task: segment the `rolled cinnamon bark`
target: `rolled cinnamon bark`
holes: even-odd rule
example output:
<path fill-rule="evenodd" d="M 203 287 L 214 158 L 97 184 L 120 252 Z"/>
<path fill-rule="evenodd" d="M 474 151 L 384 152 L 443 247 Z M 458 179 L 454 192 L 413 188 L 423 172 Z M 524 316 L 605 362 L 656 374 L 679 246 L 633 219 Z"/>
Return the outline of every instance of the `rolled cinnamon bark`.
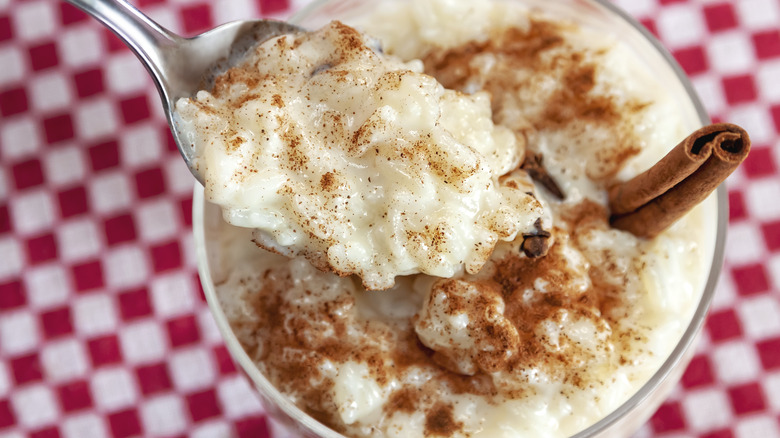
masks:
<path fill-rule="evenodd" d="M 628 181 L 611 187 L 609 191 L 610 222 L 613 227 L 631 232 L 639 237 L 652 238 L 667 228 L 696 205 L 701 202 L 725 180 L 747 156 L 750 148 L 750 140 L 746 131 L 737 125 L 722 123 L 706 126 L 696 131 L 685 139 L 651 168 Z"/>

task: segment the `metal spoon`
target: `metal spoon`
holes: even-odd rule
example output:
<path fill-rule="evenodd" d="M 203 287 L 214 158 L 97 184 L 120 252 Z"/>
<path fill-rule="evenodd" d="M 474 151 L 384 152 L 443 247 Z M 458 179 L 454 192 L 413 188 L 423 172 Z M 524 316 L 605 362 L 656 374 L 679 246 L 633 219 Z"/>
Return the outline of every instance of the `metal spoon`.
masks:
<path fill-rule="evenodd" d="M 160 94 L 164 110 L 178 148 L 193 175 L 202 185 L 205 181 L 195 165 L 194 151 L 181 130 L 174 110 L 176 101 L 181 98 L 194 96 L 199 90 L 211 88 L 216 77 L 242 58 L 250 49 L 259 43 L 276 36 L 303 31 L 300 27 L 284 22 L 266 20 L 230 22 L 192 38 L 183 38 L 162 27 L 123 0 L 65 0 L 99 21 L 115 33 L 140 59 L 152 77 Z"/>

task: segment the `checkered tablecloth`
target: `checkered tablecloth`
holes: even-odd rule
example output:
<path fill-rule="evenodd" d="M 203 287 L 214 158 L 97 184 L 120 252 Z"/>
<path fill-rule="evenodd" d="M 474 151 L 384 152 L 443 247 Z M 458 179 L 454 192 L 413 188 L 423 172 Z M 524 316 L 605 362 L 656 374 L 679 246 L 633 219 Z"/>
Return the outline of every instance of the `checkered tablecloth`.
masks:
<path fill-rule="evenodd" d="M 192 179 L 173 144 L 154 87 L 136 58 L 108 31 L 73 8 L 54 0 L 0 0 L 0 437 L 73 438 L 147 436 L 242 437 L 281 437 L 287 434 L 265 416 L 252 388 L 233 364 L 205 304 L 196 273 L 191 232 Z M 755 144 L 747 163 L 729 179 L 730 225 L 725 268 L 696 356 L 670 398 L 637 436 L 730 438 L 780 438 L 780 123 L 780 0 L 620 0 L 616 1 L 660 37 L 690 75 L 713 119 L 741 124 L 749 131 Z M 165 26 L 188 36 L 226 21 L 246 17 L 281 16 L 307 2 L 282 0 L 138 0 L 135 4 Z"/>

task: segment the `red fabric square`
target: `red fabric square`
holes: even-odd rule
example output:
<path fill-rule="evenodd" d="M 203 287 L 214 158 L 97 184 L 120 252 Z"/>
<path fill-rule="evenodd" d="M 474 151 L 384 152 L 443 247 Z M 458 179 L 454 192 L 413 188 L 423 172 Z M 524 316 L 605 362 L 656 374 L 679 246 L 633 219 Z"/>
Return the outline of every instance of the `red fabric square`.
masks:
<path fill-rule="evenodd" d="M 13 33 L 12 24 L 10 18 L 3 14 L 0 18 L 0 42 L 13 38 Z"/>
<path fill-rule="evenodd" d="M 181 222 L 188 226 L 192 226 L 193 213 L 192 212 L 192 197 L 187 197 L 179 202 L 179 204 L 181 215 Z"/>
<path fill-rule="evenodd" d="M 74 132 L 72 120 L 69 114 L 62 114 L 64 115 L 54 116 L 43 120 L 43 126 L 45 133 L 47 142 L 50 144 L 70 139 L 74 137 Z"/>
<path fill-rule="evenodd" d="M 118 297 L 119 301 L 120 312 L 122 319 L 128 321 L 140 317 L 148 316 L 152 314 L 152 310 L 147 289 L 141 288 L 142 289 L 133 290 L 121 293 Z"/>
<path fill-rule="evenodd" d="M 780 133 L 780 105 L 776 105 L 771 107 L 770 111 L 772 116 L 776 131 Z"/>
<path fill-rule="evenodd" d="M 12 281 L 0 284 L 0 310 L 5 310 L 20 307 L 26 305 L 26 292 L 22 283 L 18 280 L 14 280 Z"/>
<path fill-rule="evenodd" d="M 112 53 L 117 52 L 123 50 L 128 50 L 124 44 L 114 33 L 107 29 L 102 29 L 103 33 L 103 39 L 105 43 L 107 50 Z"/>
<path fill-rule="evenodd" d="M 78 73 L 73 76 L 78 96 L 82 98 L 98 94 L 104 90 L 104 83 L 101 69 L 91 69 Z"/>
<path fill-rule="evenodd" d="M 772 251 L 780 251 L 780 221 L 765 223 L 761 225 L 762 233 L 764 237 L 764 240 L 768 248 Z"/>
<path fill-rule="evenodd" d="M 711 313 L 706 324 L 708 331 L 713 341 L 720 341 L 741 336 L 742 335 L 742 331 L 739 320 L 734 311 L 730 309 L 726 309 L 718 312 Z"/>
<path fill-rule="evenodd" d="M 59 431 L 57 427 L 51 426 L 53 427 L 47 427 L 30 433 L 29 438 L 58 438 L 61 436 Z"/>
<path fill-rule="evenodd" d="M 227 348 L 223 344 L 213 348 L 213 357 L 215 358 L 219 372 L 224 375 L 231 375 L 236 373 L 237 369 L 235 364 Z"/>
<path fill-rule="evenodd" d="M 9 211 L 7 205 L 0 205 L 0 234 L 9 232 L 12 229 L 10 219 Z"/>
<path fill-rule="evenodd" d="M 120 101 L 120 106 L 123 117 L 126 124 L 131 124 L 139 121 L 148 119 L 150 116 L 150 109 L 145 95 L 141 95 L 136 97 L 131 98 Z"/>
<path fill-rule="evenodd" d="M 742 164 L 742 167 L 749 176 L 753 177 L 770 176 L 777 173 L 777 169 L 774 163 L 771 148 L 767 147 L 751 147 L 750 153 L 746 159 Z"/>
<path fill-rule="evenodd" d="M 36 158 L 19 163 L 13 166 L 12 170 L 14 182 L 17 189 L 20 190 L 40 185 L 44 183 L 44 178 L 42 168 L 40 161 Z"/>
<path fill-rule="evenodd" d="M 89 209 L 88 203 L 88 199 L 85 188 L 82 186 L 78 186 L 70 189 L 64 190 L 58 193 L 58 199 L 62 218 L 65 218 L 86 213 Z"/>
<path fill-rule="evenodd" d="M 29 107 L 28 102 L 27 93 L 23 87 L 11 89 L 0 92 L 0 116 L 6 117 L 27 111 Z"/>
<path fill-rule="evenodd" d="M 166 324 L 169 337 L 172 347 L 177 347 L 198 342 L 200 339 L 200 332 L 194 315 L 188 315 L 170 320 Z"/>
<path fill-rule="evenodd" d="M 734 76 L 724 78 L 722 82 L 724 88 L 726 100 L 730 104 L 736 104 L 755 100 L 757 96 L 754 80 L 752 75 L 747 74 L 745 75 Z"/>
<path fill-rule="evenodd" d="M 136 232 L 134 222 L 132 216 L 128 214 L 124 214 L 107 219 L 104 223 L 105 234 L 108 245 L 114 245 L 120 243 L 134 240 L 136 236 Z"/>
<path fill-rule="evenodd" d="M 39 360 L 38 353 L 33 353 L 28 355 L 11 359 L 10 362 L 11 367 L 16 384 L 20 385 L 29 382 L 42 380 L 42 374 Z"/>
<path fill-rule="evenodd" d="M 755 49 L 756 55 L 759 60 L 763 60 L 778 57 L 780 57 L 780 32 L 776 28 L 771 30 L 757 33 L 752 36 L 753 44 Z"/>
<path fill-rule="evenodd" d="M 184 29 L 187 34 L 192 34 L 202 32 L 213 27 L 213 20 L 211 16 L 211 9 L 209 4 L 198 4 L 182 8 L 181 12 Z"/>
<path fill-rule="evenodd" d="M 15 417 L 11 409 L 9 401 L 0 399 L 0 428 L 12 426 L 15 424 Z"/>
<path fill-rule="evenodd" d="M 747 218 L 748 217 L 743 195 L 741 191 L 731 190 L 728 192 L 729 206 L 729 221 L 735 221 Z"/>
<path fill-rule="evenodd" d="M 731 272 L 737 287 L 739 294 L 744 295 L 751 295 L 763 292 L 769 289 L 769 284 L 763 265 L 759 264 L 754 264 L 736 268 L 732 268 Z"/>
<path fill-rule="evenodd" d="M 768 370 L 780 368 L 780 338 L 775 338 L 760 342 L 756 344 L 763 367 Z"/>
<path fill-rule="evenodd" d="M 141 198 L 145 198 L 162 194 L 165 190 L 164 177 L 161 168 L 152 168 L 140 172 L 135 175 L 136 185 L 138 196 Z"/>
<path fill-rule="evenodd" d="M 187 404 L 193 421 L 198 422 L 208 418 L 216 417 L 221 415 L 221 409 L 219 405 L 215 391 L 212 389 L 211 389 L 191 394 L 186 397 Z"/>
<path fill-rule="evenodd" d="M 657 38 L 658 38 L 659 34 L 658 35 L 657 27 L 654 20 L 653 20 L 649 18 L 645 18 L 647 19 L 642 19 L 640 20 L 640 24 L 648 30 L 651 34 Z"/>
<path fill-rule="evenodd" d="M 73 266 L 71 269 L 77 291 L 83 291 L 100 288 L 104 283 L 103 271 L 99 261 L 93 261 Z"/>
<path fill-rule="evenodd" d="M 173 137 L 170 129 L 166 125 L 166 127 L 162 129 L 162 135 L 165 139 L 167 148 L 168 151 L 178 153 L 178 147 Z"/>
<path fill-rule="evenodd" d="M 684 374 L 681 380 L 684 387 L 691 388 L 712 384 L 714 380 L 709 358 L 705 356 L 695 356 L 691 361 Z"/>
<path fill-rule="evenodd" d="M 135 409 L 129 409 L 109 415 L 108 418 L 113 438 L 123 438 L 133 436 L 137 436 L 141 434 L 141 427 L 138 415 Z"/>
<path fill-rule="evenodd" d="M 736 27 L 738 23 L 733 7 L 730 3 L 719 3 L 721 4 L 706 5 L 703 10 L 707 25 L 710 31 L 715 32 Z"/>
<path fill-rule="evenodd" d="M 63 308 L 49 311 L 40 315 L 44 333 L 47 338 L 53 338 L 73 333 L 72 318 L 69 307 L 63 307 Z"/>
<path fill-rule="evenodd" d="M 27 257 L 30 264 L 35 264 L 50 260 L 56 259 L 58 255 L 56 240 L 53 234 L 50 233 L 27 240 L 26 244 L 27 248 Z"/>
<path fill-rule="evenodd" d="M 54 42 L 43 43 L 29 48 L 30 65 L 34 71 L 42 70 L 56 66 L 59 62 L 56 46 Z"/>
<path fill-rule="evenodd" d="M 136 375 L 141 388 L 142 394 L 147 395 L 168 390 L 172 388 L 171 378 L 165 363 L 159 363 L 157 364 L 147 365 L 136 368 Z"/>
<path fill-rule="evenodd" d="M 267 419 L 265 415 L 259 415 L 257 416 L 249 417 L 235 422 L 236 430 L 239 438 L 271 438 L 269 427 L 267 423 Z"/>
<path fill-rule="evenodd" d="M 688 1 L 689 0 L 659 0 L 659 3 L 663 5 L 678 3 L 684 3 Z"/>
<path fill-rule="evenodd" d="M 679 403 L 675 402 L 671 402 L 661 405 L 651 419 L 650 422 L 655 432 L 664 432 L 684 429 L 686 426 L 683 414 Z"/>
<path fill-rule="evenodd" d="M 733 432 L 729 429 L 720 429 L 722 430 L 718 430 L 714 431 L 701 435 L 701 438 L 732 438 L 734 437 Z"/>
<path fill-rule="evenodd" d="M 116 141 L 109 141 L 95 145 L 89 148 L 89 155 L 92 169 L 97 172 L 104 169 L 115 167 L 119 164 L 119 148 Z"/>
<path fill-rule="evenodd" d="M 756 382 L 733 387 L 728 390 L 731 402 L 735 412 L 738 414 L 743 414 L 751 412 L 761 411 L 765 409 L 765 403 L 763 394 L 759 384 Z"/>
<path fill-rule="evenodd" d="M 266 15 L 285 11 L 290 8 L 289 0 L 258 0 L 259 11 L 260 10 L 262 14 Z"/>
<path fill-rule="evenodd" d="M 88 348 L 90 355 L 91 361 L 94 367 L 99 367 L 105 365 L 118 363 L 123 361 L 117 336 L 113 335 L 107 335 L 107 336 L 96 338 L 88 341 Z"/>
<path fill-rule="evenodd" d="M 159 272 L 180 267 L 181 265 L 181 252 L 178 243 L 175 241 L 170 243 L 157 246 L 151 248 L 151 252 L 154 268 L 156 272 Z"/>
<path fill-rule="evenodd" d="M 85 20 L 89 17 L 85 13 L 73 6 L 64 2 L 60 2 L 60 17 L 62 25 L 67 25 L 81 21 Z"/>
<path fill-rule="evenodd" d="M 65 412 L 70 412 L 88 408 L 92 406 L 92 399 L 88 383 L 85 381 L 81 380 L 68 383 L 57 388 L 58 393 L 61 406 Z"/>
<path fill-rule="evenodd" d="M 142 8 L 146 6 L 154 4 L 158 4 L 163 2 L 166 0 L 140 0 L 138 1 L 138 5 L 141 9 Z"/>

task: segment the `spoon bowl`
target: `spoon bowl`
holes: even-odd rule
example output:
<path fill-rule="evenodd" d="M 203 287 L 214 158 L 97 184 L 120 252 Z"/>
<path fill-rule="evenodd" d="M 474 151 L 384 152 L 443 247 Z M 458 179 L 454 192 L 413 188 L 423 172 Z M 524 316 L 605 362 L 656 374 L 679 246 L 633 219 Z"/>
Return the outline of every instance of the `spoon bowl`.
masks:
<path fill-rule="evenodd" d="M 161 96 L 162 104 L 176 144 L 190 171 L 200 183 L 204 185 L 204 176 L 199 168 L 191 142 L 181 128 L 175 109 L 177 99 L 192 97 L 200 90 L 212 88 L 216 77 L 241 61 L 246 54 L 259 43 L 277 36 L 304 31 L 299 27 L 285 22 L 272 20 L 239 21 L 228 23 L 191 38 L 184 38 L 164 28 L 123 0 L 65 0 L 99 21 L 111 30 L 136 54 L 150 74 Z"/>

